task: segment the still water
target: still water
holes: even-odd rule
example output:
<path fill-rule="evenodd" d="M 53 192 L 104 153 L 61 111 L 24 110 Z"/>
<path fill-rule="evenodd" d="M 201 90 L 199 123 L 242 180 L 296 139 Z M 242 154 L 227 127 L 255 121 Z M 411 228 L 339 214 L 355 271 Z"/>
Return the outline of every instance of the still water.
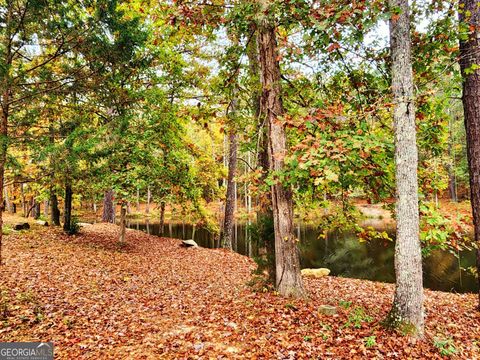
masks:
<path fill-rule="evenodd" d="M 346 277 L 394 283 L 395 279 L 394 270 L 394 243 L 390 241 L 375 240 L 367 242 L 360 242 L 354 233 L 337 231 L 330 233 L 324 239 L 318 236 L 323 232 L 317 226 L 302 224 L 295 224 L 296 234 L 300 241 L 301 264 L 302 268 L 328 267 L 332 275 Z M 437 250 L 424 260 L 424 287 L 434 290 L 460 292 L 478 292 L 478 286 L 476 278 L 466 268 L 475 266 L 475 251 L 467 251 L 459 253 L 457 257 L 445 251 Z M 194 239 L 200 246 L 208 248 L 219 248 L 219 237 L 214 235 L 205 229 L 197 228 L 187 223 L 165 223 L 164 236 L 182 239 Z M 235 223 L 233 247 L 236 252 L 247 256 L 254 257 L 258 254 L 258 247 L 255 242 L 251 240 L 251 230 L 248 223 Z M 160 228 L 158 223 L 153 223 L 142 220 L 129 220 L 128 227 L 147 232 L 158 236 Z"/>

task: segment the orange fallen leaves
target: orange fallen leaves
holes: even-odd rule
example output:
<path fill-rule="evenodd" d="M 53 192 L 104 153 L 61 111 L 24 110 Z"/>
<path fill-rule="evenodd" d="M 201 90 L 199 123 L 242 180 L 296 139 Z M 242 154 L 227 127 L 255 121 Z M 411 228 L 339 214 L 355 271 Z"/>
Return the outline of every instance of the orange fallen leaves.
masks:
<path fill-rule="evenodd" d="M 311 300 L 297 301 L 282 298 L 272 293 L 255 293 L 246 284 L 255 265 L 250 259 L 235 253 L 223 250 L 181 248 L 179 240 L 160 238 L 132 230 L 127 231 L 127 246 L 118 247 L 118 229 L 115 225 L 97 224 L 83 229 L 80 235 L 68 238 L 57 229 L 36 228 L 30 232 L 8 235 L 5 241 L 6 266 L 0 269 L 0 305 L 5 304 L 7 310 L 0 322 L 0 341 L 54 341 L 57 359 L 170 359 L 174 358 L 189 359 L 205 358 L 224 359 L 306 359 L 317 358 L 348 359 L 396 358 L 442 358 L 431 340 L 438 335 L 453 337 L 461 358 L 474 359 L 479 356 L 474 342 L 480 340 L 480 316 L 474 309 L 476 296 L 426 291 L 427 333 L 426 339 L 413 344 L 406 338 L 386 330 L 379 325 L 389 308 L 393 292 L 393 285 L 359 280 L 330 277 L 316 279 L 304 278 Z M 359 327 L 345 326 L 355 307 L 361 307 L 374 320 Z M 322 303 L 338 306 L 337 314 L 329 316 L 319 314 L 317 309 Z M 376 346 L 365 347 L 364 338 L 375 336 Z M 339 301 L 352 306 L 339 307 Z"/>

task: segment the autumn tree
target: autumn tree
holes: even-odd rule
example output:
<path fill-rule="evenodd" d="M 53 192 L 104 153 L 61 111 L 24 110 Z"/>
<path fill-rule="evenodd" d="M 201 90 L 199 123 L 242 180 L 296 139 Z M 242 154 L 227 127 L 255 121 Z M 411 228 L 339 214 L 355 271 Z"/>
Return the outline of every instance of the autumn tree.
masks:
<path fill-rule="evenodd" d="M 237 128 L 239 127 L 238 120 L 239 106 L 238 91 L 239 73 L 240 67 L 238 34 L 232 33 L 232 29 L 229 29 L 229 37 L 231 40 L 231 45 L 226 54 L 227 59 L 225 61 L 231 72 L 230 76 L 225 81 L 227 82 L 226 87 L 230 96 L 229 103 L 226 110 L 227 114 L 227 122 L 226 124 L 228 140 L 228 173 L 226 181 L 227 188 L 224 211 L 223 232 L 221 241 L 223 248 L 232 249 L 236 205 L 237 193 L 237 186 L 235 178 L 237 170 L 238 144 L 238 139 Z"/>
<path fill-rule="evenodd" d="M 2 112 L 0 130 L 2 138 L 0 152 L 0 188 L 3 188 L 6 157 L 10 138 L 8 133 L 12 117 L 20 116 L 22 106 L 43 93 L 60 88 L 69 83 L 69 76 L 59 76 L 48 80 L 43 78 L 43 72 L 81 43 L 81 34 L 86 31 L 82 21 L 87 17 L 80 15 L 85 9 L 72 2 L 52 1 L 15 1 L 7 0 L 2 6 L 0 17 L 1 26 L 0 39 L 0 64 L 2 79 L 0 86 Z M 3 204 L 3 191 L 0 191 L 0 204 Z M 3 209 L 0 207 L 0 225 Z M 0 234 L 0 250 L 1 246 L 1 232 Z M 33 47 L 37 51 L 30 51 Z"/>
<path fill-rule="evenodd" d="M 258 21 L 258 44 L 261 73 L 262 91 L 261 112 L 265 117 L 267 126 L 268 152 L 271 187 L 275 240 L 276 276 L 276 286 L 280 294 L 286 296 L 301 297 L 306 296 L 300 271 L 300 264 L 296 238 L 293 233 L 293 204 L 291 188 L 280 180 L 279 176 L 284 168 L 284 159 L 287 153 L 286 135 L 284 126 L 281 117 L 284 113 L 282 98 L 281 77 L 276 36 L 276 24 L 270 7 L 271 3 L 265 0 L 260 2 Z"/>
<path fill-rule="evenodd" d="M 477 274 L 480 286 L 480 69 L 480 9 L 477 1 L 469 0 L 462 0 L 459 5 L 460 21 L 460 27 L 463 31 L 460 43 L 460 65 L 463 78 L 463 92 L 462 99 L 464 111 L 464 118 L 466 134 L 468 163 L 470 179 L 470 197 L 473 214 L 474 234 L 477 247 Z M 479 310 L 480 308 L 480 287 L 479 289 Z"/>
<path fill-rule="evenodd" d="M 395 160 L 396 169 L 395 173 L 396 187 L 396 219 L 395 268 L 396 278 L 395 297 L 389 317 L 389 321 L 396 326 L 400 324 L 407 324 L 413 327 L 412 332 L 417 336 L 423 336 L 424 320 L 423 297 L 422 259 L 419 235 L 419 217 L 417 172 L 418 156 L 416 140 L 415 110 L 413 76 L 411 58 L 410 17 L 408 1 L 404 0 L 390 0 L 389 5 L 391 13 L 390 26 L 390 44 L 392 60 L 392 85 L 394 104 Z"/>

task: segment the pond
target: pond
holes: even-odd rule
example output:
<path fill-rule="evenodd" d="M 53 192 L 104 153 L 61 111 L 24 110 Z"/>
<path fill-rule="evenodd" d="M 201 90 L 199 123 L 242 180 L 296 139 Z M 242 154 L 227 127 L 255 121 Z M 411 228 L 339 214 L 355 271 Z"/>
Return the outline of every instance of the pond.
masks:
<path fill-rule="evenodd" d="M 330 269 L 331 275 L 393 283 L 395 279 L 394 268 L 394 241 L 374 240 L 361 243 L 354 233 L 338 231 L 329 233 L 324 239 L 318 236 L 323 232 L 316 226 L 298 223 L 295 226 L 297 236 L 300 240 L 301 268 L 311 268 L 326 267 Z M 424 259 L 424 287 L 434 290 L 454 292 L 478 292 L 478 282 L 472 273 L 465 269 L 475 266 L 476 256 L 474 251 L 468 251 L 460 252 L 457 257 L 445 251 L 437 250 Z M 236 252 L 253 258 L 259 252 L 256 244 L 251 240 L 249 224 L 242 222 L 235 223 L 233 247 Z M 193 225 L 186 223 L 170 223 L 165 224 L 165 231 L 164 236 L 182 239 L 191 239 L 194 231 Z M 205 229 L 195 228 L 194 239 L 200 246 L 208 248 L 219 248 L 219 237 L 215 236 Z M 158 236 L 160 228 L 158 223 L 132 219 L 127 223 L 128 227 L 143 231 Z M 366 225 L 378 228 L 377 224 L 370 223 Z M 394 233 L 393 229 L 384 229 L 390 233 Z"/>

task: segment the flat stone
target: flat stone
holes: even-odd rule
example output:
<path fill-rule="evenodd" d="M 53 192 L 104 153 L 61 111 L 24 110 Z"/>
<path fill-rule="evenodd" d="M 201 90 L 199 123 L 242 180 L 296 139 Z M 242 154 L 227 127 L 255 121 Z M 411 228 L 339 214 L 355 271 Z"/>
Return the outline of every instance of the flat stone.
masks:
<path fill-rule="evenodd" d="M 182 242 L 181 246 L 186 247 L 193 247 L 197 248 L 199 247 L 197 243 L 192 239 L 188 239 L 190 240 L 182 240 Z"/>
<path fill-rule="evenodd" d="M 318 307 L 318 312 L 325 315 L 332 315 L 336 314 L 337 310 L 335 306 L 327 305 L 322 305 Z"/>
<path fill-rule="evenodd" d="M 79 226 L 82 227 L 92 226 L 94 224 L 88 223 L 80 222 L 76 224 Z"/>
<path fill-rule="evenodd" d="M 311 269 L 307 268 L 301 270 L 301 274 L 304 276 L 306 276 L 318 278 L 322 277 L 327 276 L 330 274 L 330 270 L 326 268 Z"/>

